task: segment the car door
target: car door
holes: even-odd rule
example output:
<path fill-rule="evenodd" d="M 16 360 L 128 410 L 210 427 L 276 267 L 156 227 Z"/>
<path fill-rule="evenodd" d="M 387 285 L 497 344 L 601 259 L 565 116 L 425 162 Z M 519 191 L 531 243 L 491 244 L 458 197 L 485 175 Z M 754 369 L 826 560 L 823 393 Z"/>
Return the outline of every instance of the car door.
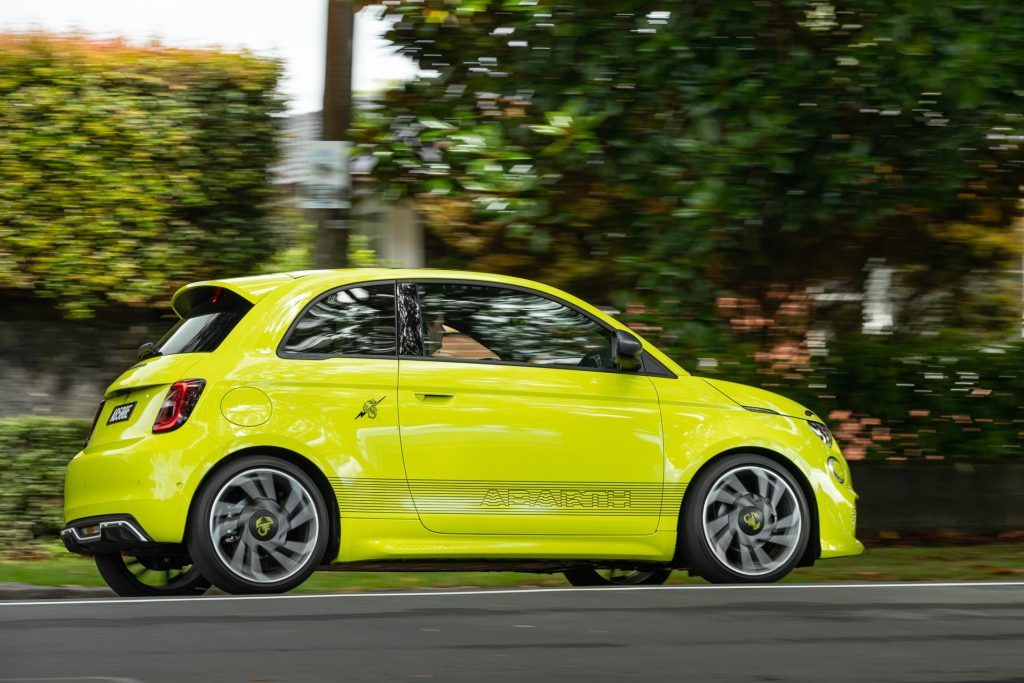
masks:
<path fill-rule="evenodd" d="M 577 308 L 532 290 L 472 281 L 423 281 L 399 283 L 402 336 L 399 375 L 400 434 L 406 471 L 418 515 L 426 528 L 439 533 L 504 534 L 650 534 L 656 530 L 660 511 L 664 465 L 659 403 L 651 380 L 641 373 L 618 371 L 611 356 L 611 329 Z"/>

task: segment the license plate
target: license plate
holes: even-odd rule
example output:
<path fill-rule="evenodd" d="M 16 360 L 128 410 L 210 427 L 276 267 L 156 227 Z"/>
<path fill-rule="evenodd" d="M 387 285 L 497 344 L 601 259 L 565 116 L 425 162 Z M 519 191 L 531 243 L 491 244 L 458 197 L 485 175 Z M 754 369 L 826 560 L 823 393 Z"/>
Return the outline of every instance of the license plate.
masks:
<path fill-rule="evenodd" d="M 137 401 L 117 406 L 113 409 L 106 423 L 108 425 L 126 421 L 130 418 Z"/>

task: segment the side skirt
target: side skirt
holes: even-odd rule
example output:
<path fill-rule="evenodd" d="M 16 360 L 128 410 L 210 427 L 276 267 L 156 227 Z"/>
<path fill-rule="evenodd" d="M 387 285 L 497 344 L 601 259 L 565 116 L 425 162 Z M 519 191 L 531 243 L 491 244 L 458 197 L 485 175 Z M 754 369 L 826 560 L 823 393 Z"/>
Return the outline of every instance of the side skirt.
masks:
<path fill-rule="evenodd" d="M 570 559 L 564 560 L 508 559 L 495 560 L 491 559 L 467 560 L 374 560 L 336 563 L 319 567 L 320 571 L 349 572 L 447 572 L 458 571 L 534 573 L 541 574 L 558 573 L 574 568 L 593 567 L 648 571 L 670 568 L 677 569 L 685 568 L 672 563 L 654 563 L 642 561 L 610 560 L 590 560 Z"/>

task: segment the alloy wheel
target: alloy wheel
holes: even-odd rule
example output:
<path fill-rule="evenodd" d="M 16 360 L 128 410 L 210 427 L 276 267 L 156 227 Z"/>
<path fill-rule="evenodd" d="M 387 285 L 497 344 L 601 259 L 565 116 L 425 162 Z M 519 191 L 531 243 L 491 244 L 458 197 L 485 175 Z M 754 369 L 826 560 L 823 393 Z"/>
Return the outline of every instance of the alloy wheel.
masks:
<path fill-rule="evenodd" d="M 240 472 L 223 484 L 216 494 L 209 519 L 209 532 L 213 547 L 223 566 L 239 578 L 257 584 L 273 584 L 287 580 L 307 566 L 312 555 L 316 552 L 321 531 L 315 503 L 309 490 L 292 475 L 279 469 L 260 467 Z"/>
<path fill-rule="evenodd" d="M 725 471 L 714 483 L 704 501 L 701 519 L 704 537 L 715 558 L 731 571 L 744 576 L 755 577 L 771 574 L 790 562 L 801 544 L 803 526 L 805 522 L 797 495 L 790 483 L 772 469 L 758 465 L 748 465 Z"/>
<path fill-rule="evenodd" d="M 188 562 L 185 558 L 154 555 L 136 555 L 132 553 L 111 552 L 95 555 L 95 561 L 98 570 L 110 588 L 123 597 L 160 596 L 183 596 L 204 594 L 211 584 L 201 574 L 198 568 Z"/>
<path fill-rule="evenodd" d="M 671 569 L 667 568 L 642 569 L 630 568 L 618 568 L 584 566 L 568 569 L 563 572 L 567 580 L 574 586 L 655 586 L 664 584 L 671 574 Z"/>
<path fill-rule="evenodd" d="M 651 571 L 632 570 L 611 568 L 612 569 L 597 569 L 597 574 L 610 584 L 615 585 L 642 585 L 652 577 L 656 573 Z"/>

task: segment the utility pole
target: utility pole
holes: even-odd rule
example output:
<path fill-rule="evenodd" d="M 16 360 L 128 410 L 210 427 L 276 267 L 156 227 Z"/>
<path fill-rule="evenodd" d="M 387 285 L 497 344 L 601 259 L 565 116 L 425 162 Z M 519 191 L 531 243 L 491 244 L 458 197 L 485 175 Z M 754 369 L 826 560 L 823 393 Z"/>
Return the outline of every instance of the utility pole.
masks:
<path fill-rule="evenodd" d="M 352 121 L 352 75 L 354 20 L 353 0 L 328 0 L 324 95 L 323 100 L 321 141 L 346 141 Z M 339 268 L 348 266 L 349 208 L 316 209 L 318 224 L 315 242 L 314 265 L 318 268 Z M 351 188 L 347 194 L 351 198 Z"/>

